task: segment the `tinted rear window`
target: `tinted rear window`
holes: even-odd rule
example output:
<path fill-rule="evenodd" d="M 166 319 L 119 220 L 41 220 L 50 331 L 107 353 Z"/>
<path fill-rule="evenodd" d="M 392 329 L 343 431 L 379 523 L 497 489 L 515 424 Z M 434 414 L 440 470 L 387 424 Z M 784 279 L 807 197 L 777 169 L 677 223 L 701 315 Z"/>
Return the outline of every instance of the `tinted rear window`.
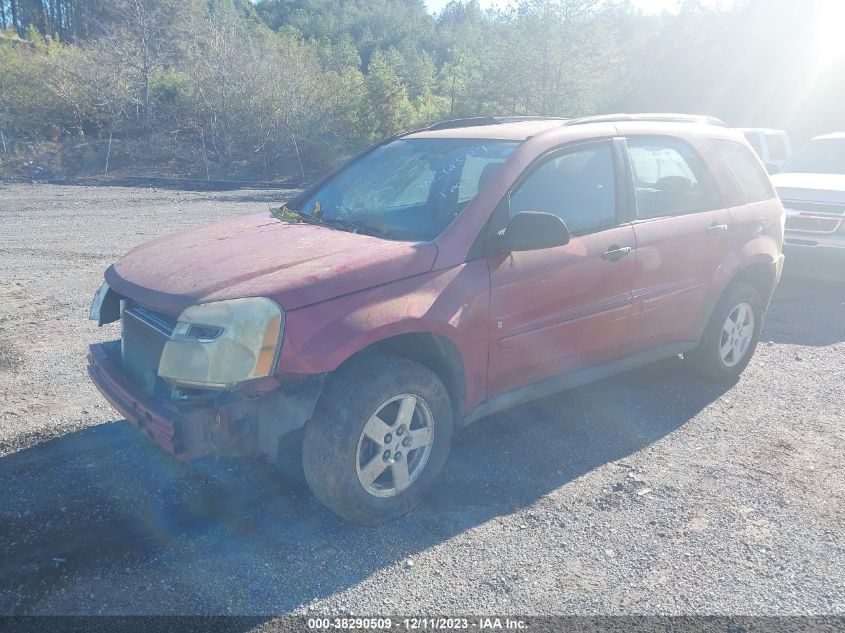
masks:
<path fill-rule="evenodd" d="M 759 161 L 746 147 L 736 142 L 724 140 L 711 140 L 710 143 L 731 174 L 736 185 L 743 198 L 744 204 L 774 198 L 774 193 L 769 178 Z"/>

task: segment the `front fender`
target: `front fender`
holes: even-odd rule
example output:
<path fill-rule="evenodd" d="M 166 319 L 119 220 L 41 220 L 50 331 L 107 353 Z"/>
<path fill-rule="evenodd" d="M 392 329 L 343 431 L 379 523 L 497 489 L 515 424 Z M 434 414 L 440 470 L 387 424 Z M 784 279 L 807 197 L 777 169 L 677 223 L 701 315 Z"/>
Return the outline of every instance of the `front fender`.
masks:
<path fill-rule="evenodd" d="M 489 275 L 484 259 L 463 264 L 444 270 L 434 271 L 333 299 L 286 313 L 285 333 L 277 374 L 313 374 L 333 371 L 348 358 L 378 342 L 401 334 L 428 333 L 443 336 L 455 345 L 463 361 L 466 384 L 466 406 L 475 406 L 484 396 L 489 338 Z"/>

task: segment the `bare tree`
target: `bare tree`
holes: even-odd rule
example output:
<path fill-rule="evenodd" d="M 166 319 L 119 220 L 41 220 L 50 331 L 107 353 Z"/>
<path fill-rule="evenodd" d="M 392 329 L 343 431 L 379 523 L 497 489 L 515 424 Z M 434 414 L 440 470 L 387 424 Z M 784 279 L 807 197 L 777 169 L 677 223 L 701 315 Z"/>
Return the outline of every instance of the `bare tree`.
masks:
<path fill-rule="evenodd" d="M 172 62 L 176 55 L 179 38 L 174 36 L 184 24 L 188 3 L 178 0 L 116 0 L 97 25 L 102 34 L 97 40 L 98 47 L 109 51 L 111 55 L 121 58 L 123 64 L 132 70 L 143 132 L 147 138 L 151 134 L 154 108 L 151 98 L 151 77 L 155 69 Z"/>
<path fill-rule="evenodd" d="M 246 24 L 240 17 L 232 4 L 221 2 L 212 6 L 190 26 L 191 37 L 188 57 L 192 71 L 190 78 L 195 104 L 191 119 L 193 128 L 201 130 L 202 140 L 209 146 L 213 158 L 223 173 L 231 176 L 243 165 L 256 159 L 261 164 L 268 164 L 287 152 L 296 154 L 295 139 L 305 137 L 325 108 L 322 103 L 325 84 L 315 51 L 297 36 L 275 33 L 263 27 Z"/>
<path fill-rule="evenodd" d="M 77 113 L 77 129 L 83 137 L 85 123 L 94 124 L 103 133 L 109 134 L 104 160 L 104 176 L 108 173 L 114 134 L 129 112 L 137 103 L 132 88 L 133 81 L 131 69 L 122 58 L 112 56 L 110 48 L 100 48 L 94 46 L 84 49 L 72 49 L 57 62 L 55 71 L 46 83 L 52 92 L 63 100 L 71 110 Z"/>

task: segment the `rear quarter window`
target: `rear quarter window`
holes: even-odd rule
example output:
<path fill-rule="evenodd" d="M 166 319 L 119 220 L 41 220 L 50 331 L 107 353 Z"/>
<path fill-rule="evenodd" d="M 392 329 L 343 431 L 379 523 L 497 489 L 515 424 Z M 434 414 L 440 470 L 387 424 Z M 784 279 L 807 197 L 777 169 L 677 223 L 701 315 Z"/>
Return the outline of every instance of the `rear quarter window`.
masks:
<path fill-rule="evenodd" d="M 748 132 L 744 134 L 746 139 L 752 147 L 757 154 L 762 157 L 763 155 L 763 149 L 759 134 L 756 132 Z"/>
<path fill-rule="evenodd" d="M 760 162 L 746 147 L 739 143 L 727 140 L 711 140 L 709 143 L 725 166 L 730 174 L 742 199 L 744 204 L 770 199 L 776 197 L 768 176 Z"/>

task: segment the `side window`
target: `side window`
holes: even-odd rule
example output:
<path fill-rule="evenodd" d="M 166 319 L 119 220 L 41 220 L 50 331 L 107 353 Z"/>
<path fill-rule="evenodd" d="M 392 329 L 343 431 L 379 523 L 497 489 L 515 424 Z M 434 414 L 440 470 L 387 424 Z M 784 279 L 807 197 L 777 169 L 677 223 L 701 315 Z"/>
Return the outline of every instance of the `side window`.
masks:
<path fill-rule="evenodd" d="M 616 222 L 614 170 L 612 147 L 607 143 L 601 143 L 571 150 L 548 159 L 533 170 L 510 196 L 510 216 L 523 211 L 541 211 L 555 214 L 562 218 L 572 233 L 590 232 L 613 226 Z"/>
<path fill-rule="evenodd" d="M 703 211 L 714 208 L 715 199 L 708 170 L 703 161 L 693 149 L 683 142 L 660 138 L 632 138 L 627 141 L 634 179 L 638 218 L 651 218 Z"/>
<path fill-rule="evenodd" d="M 711 140 L 710 144 L 725 164 L 742 196 L 744 204 L 774 198 L 774 193 L 768 176 L 763 169 L 759 161 L 741 144 L 725 140 Z"/>

